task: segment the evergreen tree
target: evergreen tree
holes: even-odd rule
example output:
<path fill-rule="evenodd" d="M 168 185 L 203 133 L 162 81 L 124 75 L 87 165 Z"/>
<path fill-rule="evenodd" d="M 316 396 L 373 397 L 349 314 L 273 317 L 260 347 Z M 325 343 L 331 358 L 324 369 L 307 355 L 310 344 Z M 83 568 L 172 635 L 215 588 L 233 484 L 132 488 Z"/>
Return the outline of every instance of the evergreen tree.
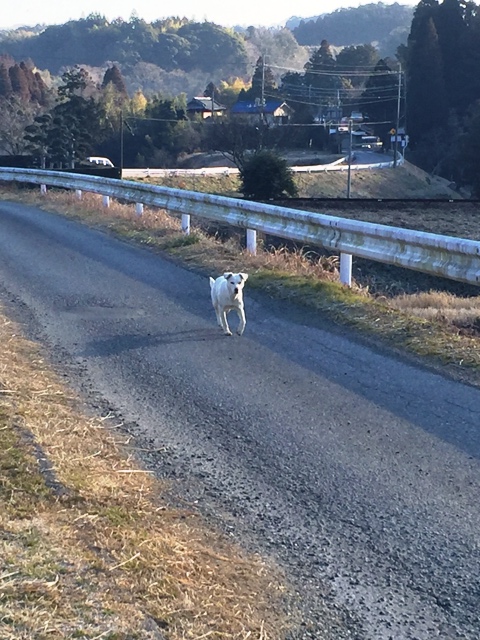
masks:
<path fill-rule="evenodd" d="M 219 93 L 218 89 L 214 83 L 213 82 L 209 82 L 205 89 L 203 93 L 203 97 L 207 97 L 213 99 L 214 99 L 218 98 L 218 93 Z"/>
<path fill-rule="evenodd" d="M 413 147 L 424 137 L 437 128 L 445 128 L 448 120 L 448 111 L 447 90 L 444 79 L 442 57 L 438 37 L 433 18 L 425 16 L 424 22 L 420 22 L 416 27 L 415 41 L 409 46 L 407 117 L 410 140 Z"/>
<path fill-rule="evenodd" d="M 360 99 L 360 105 L 364 113 L 375 128 L 375 132 L 385 143 L 388 139 L 388 132 L 391 128 L 396 126 L 397 113 L 398 109 L 398 89 L 399 77 L 398 73 L 394 73 L 391 68 L 387 65 L 386 61 L 382 59 L 376 65 L 372 74 L 368 79 Z"/>
<path fill-rule="evenodd" d="M 9 68 L 9 76 L 12 88 L 12 91 L 17 97 L 26 102 L 30 102 L 30 94 L 28 80 L 25 74 L 23 69 L 17 63 Z"/>
<path fill-rule="evenodd" d="M 480 156 L 480 106 L 476 105 L 473 109 L 466 123 L 466 131 L 460 138 L 458 148 L 458 156 L 457 169 L 458 173 L 456 177 L 459 184 L 468 185 L 472 187 L 473 197 L 480 198 L 480 166 L 478 159 Z"/>
<path fill-rule="evenodd" d="M 450 107 L 464 114 L 468 106 L 466 96 L 469 79 L 464 74 L 464 66 L 469 54 L 466 48 L 468 26 L 464 20 L 464 5 L 463 0 L 445 0 L 436 8 L 432 17 L 437 34 L 442 60 L 442 68 L 445 85 L 448 92 L 448 101 Z"/>
<path fill-rule="evenodd" d="M 110 83 L 118 93 L 126 97 L 128 95 L 126 85 L 123 77 L 119 69 L 115 64 L 107 69 L 104 75 L 102 83 L 102 88 L 105 89 Z"/>
<path fill-rule="evenodd" d="M 312 105 L 319 105 L 316 109 L 312 108 L 312 112 L 319 111 L 322 107 L 338 105 L 342 84 L 336 68 L 336 63 L 331 50 L 330 44 L 324 39 L 319 47 L 312 55 L 308 62 L 304 65 L 305 73 L 303 82 L 308 88 L 308 97 Z"/>
<path fill-rule="evenodd" d="M 12 86 L 9 74 L 8 69 L 5 64 L 1 63 L 0 66 L 0 98 L 8 98 L 12 93 Z"/>
<path fill-rule="evenodd" d="M 256 67 L 252 79 L 252 86 L 248 93 L 248 99 L 266 99 L 275 95 L 277 90 L 275 79 L 271 68 L 265 64 L 264 56 L 260 56 L 257 60 Z"/>

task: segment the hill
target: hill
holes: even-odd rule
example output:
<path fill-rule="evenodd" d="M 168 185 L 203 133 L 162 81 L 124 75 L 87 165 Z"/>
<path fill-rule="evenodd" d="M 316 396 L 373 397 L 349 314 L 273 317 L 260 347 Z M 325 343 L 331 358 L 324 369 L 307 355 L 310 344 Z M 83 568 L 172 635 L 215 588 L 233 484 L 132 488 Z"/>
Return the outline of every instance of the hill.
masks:
<path fill-rule="evenodd" d="M 336 47 L 373 43 L 382 55 L 394 56 L 397 46 L 406 42 L 413 11 L 411 7 L 378 3 L 355 8 L 343 9 L 302 22 L 293 28 L 289 20 L 285 28 L 250 28 L 236 31 L 208 22 L 197 22 L 173 17 L 151 23 L 132 17 L 129 21 L 115 20 L 110 22 L 99 13 L 92 14 L 81 20 L 72 20 L 60 25 L 47 25 L 0 31 L 0 62 L 10 57 L 17 61 L 30 60 L 36 68 L 47 71 L 53 75 L 60 75 L 65 68 L 78 65 L 88 68 L 93 78 L 102 74 L 95 69 L 103 70 L 114 62 L 121 70 L 131 94 L 139 89 L 146 93 L 160 92 L 165 95 L 200 94 L 209 82 L 219 83 L 236 77 L 250 80 L 250 69 L 264 51 L 268 49 L 268 63 L 273 68 L 302 70 L 309 54 L 308 47 L 318 47 L 324 38 Z"/>
<path fill-rule="evenodd" d="M 339 47 L 366 44 L 373 44 L 379 49 L 381 56 L 395 56 L 396 48 L 401 44 L 406 43 L 414 12 L 414 7 L 396 3 L 389 5 L 380 2 L 363 5 L 359 7 L 342 8 L 330 13 L 326 13 L 307 19 L 291 18 L 286 25 L 291 31 L 300 45 L 319 46 L 322 40 L 326 40 L 331 44 Z"/>

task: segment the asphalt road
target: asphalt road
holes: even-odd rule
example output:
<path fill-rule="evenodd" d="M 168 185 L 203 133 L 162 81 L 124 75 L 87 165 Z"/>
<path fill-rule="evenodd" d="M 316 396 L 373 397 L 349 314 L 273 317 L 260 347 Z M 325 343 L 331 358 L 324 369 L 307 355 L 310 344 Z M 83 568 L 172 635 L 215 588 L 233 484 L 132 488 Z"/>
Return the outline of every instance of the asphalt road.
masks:
<path fill-rule="evenodd" d="M 0 299 L 33 337 L 43 340 L 73 386 L 82 390 L 89 406 L 115 411 L 138 440 L 163 450 L 144 459 L 162 477 L 174 479 L 179 493 L 243 544 L 277 559 L 296 583 L 306 622 L 292 638 L 359 639 L 477 640 L 480 636 L 480 391 L 382 353 L 323 323 L 320 317 L 279 304 L 245 290 L 247 325 L 243 338 L 222 336 L 209 301 L 209 279 L 149 252 L 35 208 L 0 202 Z"/>

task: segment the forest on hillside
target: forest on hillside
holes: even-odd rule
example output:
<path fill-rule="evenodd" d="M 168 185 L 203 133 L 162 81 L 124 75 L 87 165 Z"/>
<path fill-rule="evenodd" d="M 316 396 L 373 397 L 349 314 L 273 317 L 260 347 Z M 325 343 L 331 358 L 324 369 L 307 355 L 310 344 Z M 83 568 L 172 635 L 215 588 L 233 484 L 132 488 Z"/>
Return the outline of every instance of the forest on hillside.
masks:
<path fill-rule="evenodd" d="M 61 25 L 26 27 L 0 32 L 0 55 L 12 57 L 16 62 L 29 61 L 45 74 L 57 77 L 71 66 L 78 65 L 88 68 L 93 77 L 113 64 L 120 68 L 130 93 L 140 88 L 145 95 L 157 92 L 173 96 L 181 92 L 194 95 L 210 80 L 216 83 L 249 76 L 259 56 L 267 56 L 272 69 L 301 69 L 308 58 L 309 48 L 317 46 L 325 39 L 334 47 L 370 43 L 375 45 L 381 55 L 393 56 L 402 37 L 405 44 L 411 19 L 411 8 L 379 3 L 319 16 L 314 26 L 309 22 L 294 29 L 284 28 L 260 28 L 252 27 L 233 30 L 208 22 L 197 23 L 183 18 L 173 17 L 149 23 L 137 17 L 109 21 L 99 13 L 92 14 L 81 20 L 71 21 Z M 310 30 L 307 39 L 302 34 L 304 29 Z"/>
<path fill-rule="evenodd" d="M 126 166 L 175 166 L 185 154 L 213 149 L 229 154 L 239 165 L 244 153 L 269 148 L 277 152 L 291 147 L 338 151 L 339 138 L 331 134 L 332 124 L 355 111 L 362 113 L 363 126 L 390 147 L 391 130 L 397 128 L 408 136 L 407 156 L 421 167 L 462 185 L 469 184 L 480 195 L 480 174 L 477 161 L 480 144 L 480 77 L 476 71 L 480 53 L 480 17 L 477 4 L 460 0 L 423 0 L 414 8 L 406 39 L 392 55 L 383 55 L 374 42 L 338 46 L 324 37 L 318 44 L 301 45 L 290 29 L 259 29 L 251 27 L 241 32 L 214 25 L 173 18 L 149 24 L 137 18 L 109 22 L 99 14 L 53 27 L 37 28 L 32 34 L 25 28 L 0 35 L 0 146 L 3 154 L 30 154 L 43 166 L 73 166 L 88 154 L 107 155 Z M 239 122 L 227 114 L 221 119 L 188 116 L 187 101 L 194 95 L 203 95 L 229 107 L 238 102 L 286 101 L 293 115 L 283 127 L 270 127 L 260 112 L 257 122 Z M 386 5 L 365 5 L 372 16 L 387 11 Z M 383 19 L 383 28 L 391 34 L 392 23 Z M 391 5 L 396 13 L 403 15 L 400 5 Z M 344 10 L 333 13 L 345 18 Z"/>

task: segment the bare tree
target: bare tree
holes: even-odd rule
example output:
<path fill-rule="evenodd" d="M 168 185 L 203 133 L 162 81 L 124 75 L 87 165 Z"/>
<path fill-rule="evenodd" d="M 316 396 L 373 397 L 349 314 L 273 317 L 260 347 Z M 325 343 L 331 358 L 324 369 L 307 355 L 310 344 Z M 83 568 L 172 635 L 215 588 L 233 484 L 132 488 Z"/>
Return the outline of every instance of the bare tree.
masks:
<path fill-rule="evenodd" d="M 8 155 L 22 155 L 26 150 L 28 144 L 24 137 L 25 129 L 34 122 L 35 117 L 41 113 L 42 109 L 38 104 L 31 103 L 27 103 L 17 96 L 13 95 L 7 98 L 0 98 L 0 112 L 2 116 L 0 120 L 0 153 Z"/>

